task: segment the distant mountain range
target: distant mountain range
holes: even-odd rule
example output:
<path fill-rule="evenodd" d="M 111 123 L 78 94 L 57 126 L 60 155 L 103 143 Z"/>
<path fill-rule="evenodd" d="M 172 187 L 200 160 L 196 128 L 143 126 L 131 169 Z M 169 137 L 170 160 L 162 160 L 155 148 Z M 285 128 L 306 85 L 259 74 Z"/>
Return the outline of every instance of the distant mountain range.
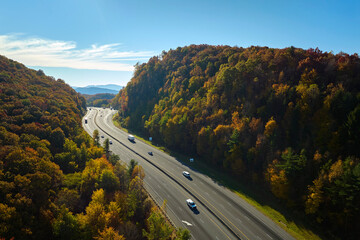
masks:
<path fill-rule="evenodd" d="M 108 84 L 106 85 L 89 85 L 85 87 L 73 87 L 75 90 L 76 91 L 82 94 L 95 95 L 93 94 L 103 93 L 107 93 L 116 94 L 124 87 L 119 85 L 113 84 Z"/>

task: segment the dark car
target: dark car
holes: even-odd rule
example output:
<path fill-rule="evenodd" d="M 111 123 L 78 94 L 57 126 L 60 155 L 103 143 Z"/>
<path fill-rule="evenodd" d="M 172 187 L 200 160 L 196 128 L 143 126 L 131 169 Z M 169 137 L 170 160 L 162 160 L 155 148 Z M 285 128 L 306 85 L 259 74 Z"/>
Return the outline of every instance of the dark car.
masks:
<path fill-rule="evenodd" d="M 153 152 L 148 152 L 149 155 L 153 156 Z"/>

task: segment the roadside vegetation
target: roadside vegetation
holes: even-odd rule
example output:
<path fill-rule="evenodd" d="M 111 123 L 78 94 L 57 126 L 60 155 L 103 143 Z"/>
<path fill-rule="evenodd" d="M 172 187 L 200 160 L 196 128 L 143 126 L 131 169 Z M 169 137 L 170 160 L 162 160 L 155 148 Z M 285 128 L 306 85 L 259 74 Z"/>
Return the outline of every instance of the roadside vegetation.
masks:
<path fill-rule="evenodd" d="M 137 66 L 132 80 L 114 99 L 112 104 L 120 111 L 116 119 L 123 127 L 142 136 L 146 139 L 151 136 L 155 145 L 162 145 L 175 152 L 182 152 L 190 156 L 196 156 L 204 165 L 216 169 L 221 173 L 231 174 L 237 183 L 248 182 L 266 192 L 270 192 L 286 209 L 323 232 L 326 239 L 352 239 L 360 234 L 360 94 L 360 60 L 357 54 L 351 55 L 344 53 L 335 54 L 313 49 L 304 50 L 297 48 L 273 49 L 265 47 L 255 47 L 243 48 L 224 46 L 192 45 L 164 52 L 159 56 L 151 58 L 148 62 Z"/>
<path fill-rule="evenodd" d="M 264 214 L 270 218 L 282 228 L 288 232 L 297 239 L 310 240 L 316 240 L 323 239 L 319 234 L 322 230 L 308 223 L 306 219 L 302 213 L 292 211 L 282 205 L 282 202 L 275 198 L 271 192 L 262 188 L 255 184 L 251 184 L 239 178 L 234 182 L 234 177 L 231 173 L 225 172 L 219 172 L 218 169 L 210 165 L 204 164 L 204 160 L 200 159 L 197 155 L 194 162 L 189 162 L 189 159 L 195 156 L 182 154 L 171 150 L 161 145 L 155 144 L 147 139 L 140 133 L 135 133 L 131 132 L 131 134 L 135 136 L 137 140 L 140 140 L 176 158 L 177 160 L 191 168 L 193 171 L 197 171 L 210 177 L 219 184 L 228 188 Z M 128 129 L 121 127 L 119 123 L 115 120 L 116 116 L 115 114 L 113 121 L 116 127 L 117 127 L 124 131 L 128 132 Z"/>
<path fill-rule="evenodd" d="M 96 135 L 92 138 L 81 128 L 81 120 L 86 108 L 85 99 L 60 79 L 45 76 L 43 72 L 29 69 L 19 63 L 0 56 L 0 239 L 157 239 L 190 239 L 189 231 L 181 229 L 177 230 L 166 221 L 162 212 L 152 201 L 144 189 L 142 180 L 145 175 L 141 167 L 134 161 L 129 167 L 122 163 L 119 156 L 110 154 L 108 140 L 101 146 Z"/>

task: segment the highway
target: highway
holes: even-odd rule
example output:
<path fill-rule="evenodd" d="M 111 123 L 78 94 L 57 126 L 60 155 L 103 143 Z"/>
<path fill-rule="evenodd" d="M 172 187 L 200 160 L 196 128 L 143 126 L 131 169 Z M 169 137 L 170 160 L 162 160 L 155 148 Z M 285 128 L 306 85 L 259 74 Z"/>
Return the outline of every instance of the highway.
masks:
<path fill-rule="evenodd" d="M 295 239 L 272 221 L 231 191 L 219 185 L 210 178 L 191 169 L 167 154 L 137 139 L 132 143 L 126 138 L 129 134 L 113 126 L 112 116 L 117 112 L 109 109 L 91 108 L 84 118 L 88 118 L 88 123 L 83 125 L 85 130 L 92 136 L 93 130 L 98 129 L 101 135 L 112 140 L 113 144 L 110 146 L 110 150 L 119 155 L 122 161 L 129 163 L 131 159 L 136 160 L 144 169 L 146 175 L 144 179 L 144 184 L 146 189 L 160 206 L 165 199 L 167 202 L 167 214 L 175 226 L 189 229 L 192 235 L 192 239 Z M 197 205 L 198 212 L 192 211 L 186 204 L 187 198 L 191 198 Z M 191 178 L 186 178 L 182 175 L 182 171 L 187 171 L 191 174 Z M 149 151 L 153 152 L 152 156 L 148 154 Z"/>

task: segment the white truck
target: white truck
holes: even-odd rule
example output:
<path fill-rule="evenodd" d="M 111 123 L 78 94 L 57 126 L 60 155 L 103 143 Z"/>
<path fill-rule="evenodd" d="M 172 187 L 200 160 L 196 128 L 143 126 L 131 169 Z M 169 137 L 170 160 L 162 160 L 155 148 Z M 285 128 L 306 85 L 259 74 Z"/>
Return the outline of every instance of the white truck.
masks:
<path fill-rule="evenodd" d="M 132 135 L 128 135 L 128 140 L 134 142 L 135 141 L 135 137 Z"/>

